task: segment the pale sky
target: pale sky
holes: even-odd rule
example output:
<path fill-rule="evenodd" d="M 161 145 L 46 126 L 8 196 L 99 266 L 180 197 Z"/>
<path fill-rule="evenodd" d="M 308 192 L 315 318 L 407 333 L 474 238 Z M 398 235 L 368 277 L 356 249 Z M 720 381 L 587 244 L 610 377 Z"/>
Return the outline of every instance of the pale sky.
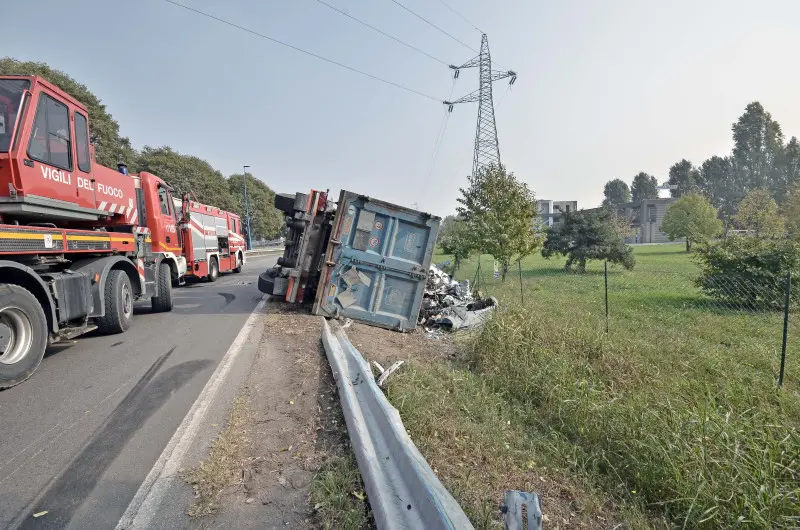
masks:
<path fill-rule="evenodd" d="M 441 104 L 336 67 L 159 0 L 4 1 L 2 10 L 4 23 L 0 38 L 0 55 L 46 62 L 83 82 L 101 98 L 136 147 L 164 145 L 205 159 L 226 174 L 240 172 L 243 163 L 277 192 L 343 188 L 443 215 L 452 212 L 471 167 L 477 105 L 457 106 L 449 118 L 433 171 L 427 176 L 445 110 Z M 581 208 L 599 204 L 604 182 L 619 177 L 629 182 L 641 169 L 665 181 L 669 166 L 684 157 L 699 165 L 707 157 L 726 154 L 731 148 L 730 127 L 750 101 L 759 100 L 781 125 L 787 137 L 800 134 L 800 1 L 510 0 L 446 0 L 453 8 L 488 34 L 493 60 L 520 76 L 510 92 L 504 80 L 494 84 L 501 161 L 534 189 L 538 199 L 577 200 Z M 313 0 L 182 0 L 190 6 L 442 100 L 467 94 L 477 87 L 477 70 L 464 70 L 454 87 L 449 68 L 369 30 Z M 325 0 L 329 3 L 449 63 L 461 64 L 477 55 L 387 0 Z M 399 0 L 413 10 L 477 50 L 481 35 L 437 0 Z"/>

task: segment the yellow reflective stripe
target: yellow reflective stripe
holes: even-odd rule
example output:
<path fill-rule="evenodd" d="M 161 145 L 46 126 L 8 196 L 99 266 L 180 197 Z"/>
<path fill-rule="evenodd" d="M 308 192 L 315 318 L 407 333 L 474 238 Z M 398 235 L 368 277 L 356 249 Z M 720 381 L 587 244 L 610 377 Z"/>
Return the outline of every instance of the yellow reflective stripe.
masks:
<path fill-rule="evenodd" d="M 68 235 L 67 238 L 68 241 L 109 241 L 109 236 L 88 236 Z"/>
<path fill-rule="evenodd" d="M 31 240 L 38 239 L 43 240 L 45 235 L 50 235 L 56 238 L 61 238 L 61 234 L 38 233 L 22 232 L 0 232 L 0 239 L 26 239 Z"/>
<path fill-rule="evenodd" d="M 112 237 L 111 240 L 117 242 L 133 242 L 133 237 L 121 237 L 123 238 L 117 237 Z"/>

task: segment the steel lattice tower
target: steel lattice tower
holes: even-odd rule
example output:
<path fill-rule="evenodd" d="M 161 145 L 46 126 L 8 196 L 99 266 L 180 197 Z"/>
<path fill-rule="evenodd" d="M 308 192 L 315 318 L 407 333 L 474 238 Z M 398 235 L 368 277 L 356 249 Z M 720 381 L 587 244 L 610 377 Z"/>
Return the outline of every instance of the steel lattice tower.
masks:
<path fill-rule="evenodd" d="M 516 80 L 516 72 L 510 70 L 504 71 L 492 71 L 490 54 L 487 34 L 482 34 L 480 52 L 478 56 L 459 66 L 449 65 L 454 72 L 454 78 L 458 78 L 461 69 L 470 68 L 479 68 L 479 89 L 457 100 L 443 102 L 451 113 L 455 104 L 474 102 L 479 102 L 477 119 L 472 174 L 476 175 L 481 168 L 491 164 L 500 165 L 499 145 L 495 117 L 492 90 L 493 82 L 506 78 L 510 78 L 509 84 L 513 84 Z"/>

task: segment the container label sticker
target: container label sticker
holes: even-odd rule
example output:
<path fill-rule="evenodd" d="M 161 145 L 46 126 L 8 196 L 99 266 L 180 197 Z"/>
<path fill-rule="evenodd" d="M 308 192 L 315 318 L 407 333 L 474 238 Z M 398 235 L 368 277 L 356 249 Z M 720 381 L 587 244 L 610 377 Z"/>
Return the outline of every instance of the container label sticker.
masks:
<path fill-rule="evenodd" d="M 52 249 L 53 247 L 53 239 L 51 234 L 44 234 L 44 247 L 47 249 Z"/>
<path fill-rule="evenodd" d="M 417 246 L 417 234 L 414 232 L 410 232 L 407 237 L 404 246 L 404 250 L 409 253 L 413 252 L 413 251 Z"/>
<path fill-rule="evenodd" d="M 375 237 L 372 237 L 369 242 L 369 245 L 372 247 L 378 247 L 380 243 L 380 242 L 379 238 Z"/>
<path fill-rule="evenodd" d="M 328 297 L 334 297 L 336 293 L 337 287 L 336 289 L 336 285 L 331 285 L 329 289 Z"/>
<path fill-rule="evenodd" d="M 383 223 L 380 221 L 376 221 L 374 224 L 375 229 L 379 231 L 383 229 Z"/>
<path fill-rule="evenodd" d="M 353 217 L 348 215 L 344 220 L 343 225 L 342 231 L 342 235 L 349 235 L 351 230 L 353 221 Z"/>

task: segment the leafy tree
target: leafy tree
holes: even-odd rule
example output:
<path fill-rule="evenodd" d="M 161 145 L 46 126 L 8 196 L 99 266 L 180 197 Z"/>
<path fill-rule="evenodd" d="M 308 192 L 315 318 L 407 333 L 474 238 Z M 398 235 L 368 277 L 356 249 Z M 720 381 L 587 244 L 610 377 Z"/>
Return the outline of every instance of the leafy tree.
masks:
<path fill-rule="evenodd" d="M 181 154 L 166 146 L 155 148 L 146 145 L 135 161 L 134 172 L 145 171 L 155 174 L 163 179 L 176 190 L 176 195 L 192 192 L 199 202 L 216 206 L 229 211 L 233 211 L 237 205 L 230 192 L 226 178 L 206 161 L 194 156 Z"/>
<path fill-rule="evenodd" d="M 444 253 L 453 255 L 454 261 L 453 268 L 453 272 L 457 271 L 460 267 L 462 261 L 469 258 L 472 253 L 474 244 L 467 223 L 462 219 L 452 216 L 447 216 L 443 222 L 444 230 L 440 231 L 439 242 L 441 248 Z"/>
<path fill-rule="evenodd" d="M 800 143 L 797 138 L 793 136 L 786 145 L 781 155 L 779 165 L 773 185 L 773 193 L 776 200 L 779 204 L 783 204 L 788 198 L 794 187 L 800 185 Z"/>
<path fill-rule="evenodd" d="M 737 209 L 738 204 L 744 196 L 744 192 L 733 168 L 731 157 L 713 156 L 702 163 L 698 185 L 699 189 L 720 212 L 726 227 L 728 226 Z"/>
<path fill-rule="evenodd" d="M 687 194 L 693 193 L 697 191 L 697 185 L 700 178 L 700 172 L 694 167 L 690 161 L 683 159 L 672 166 L 669 171 L 668 184 L 677 186 L 677 188 L 669 190 L 673 198 L 679 198 Z"/>
<path fill-rule="evenodd" d="M 621 204 L 626 203 L 631 201 L 631 193 L 627 183 L 620 179 L 615 179 L 606 183 L 604 189 L 604 194 L 605 198 L 603 202 L 603 206 L 615 207 Z"/>
<path fill-rule="evenodd" d="M 682 197 L 666 211 L 660 230 L 669 236 L 670 241 L 680 238 L 685 238 L 687 252 L 691 250 L 691 243 L 706 241 L 720 234 L 722 230 L 722 223 L 717 217 L 717 212 L 713 205 L 704 197 L 699 194 L 690 194 Z"/>
<path fill-rule="evenodd" d="M 658 188 L 657 189 L 658 183 L 655 177 L 644 172 L 640 172 L 634 177 L 631 188 L 632 200 L 634 202 L 640 202 L 645 200 L 656 199 L 659 197 Z"/>
<path fill-rule="evenodd" d="M 621 230 L 620 220 L 615 214 L 607 209 L 603 209 L 600 213 L 570 212 L 563 214 L 561 223 L 547 230 L 547 238 L 541 253 L 547 259 L 557 254 L 567 256 L 565 271 L 572 272 L 574 266 L 577 273 L 585 273 L 587 260 L 605 260 L 623 265 L 628 270 L 634 269 L 635 261 L 631 247 L 624 242 L 625 235 Z"/>
<path fill-rule="evenodd" d="M 788 233 L 794 241 L 800 241 L 800 185 L 797 185 L 792 188 L 786 201 L 782 209 L 782 214 L 786 221 Z"/>
<path fill-rule="evenodd" d="M 738 176 L 747 192 L 759 188 L 769 189 L 773 193 L 777 192 L 775 188 L 778 164 L 782 153 L 784 137 L 780 126 L 763 107 L 759 102 L 751 102 L 746 108 L 744 113 L 732 126 L 734 145 L 732 156 L 735 169 L 739 174 Z"/>
<path fill-rule="evenodd" d="M 461 206 L 457 208 L 458 213 L 465 221 L 474 250 L 491 254 L 500 264 L 502 277 L 504 281 L 512 262 L 527 256 L 541 246 L 542 234 L 534 229 L 537 216 L 534 194 L 525 183 L 519 180 L 502 166 L 492 165 L 480 169 L 477 174 L 468 177 L 469 187 L 461 190 L 462 197 L 457 199 Z"/>
<path fill-rule="evenodd" d="M 800 273 L 800 247 L 794 240 L 780 239 L 764 239 L 732 235 L 714 244 L 701 245 L 697 250 L 697 257 L 702 272 L 697 285 L 707 294 L 718 301 L 750 310 L 781 309 L 784 304 L 786 274 L 789 269 L 796 278 Z M 793 289 L 791 296 L 795 304 L 800 300 L 800 290 Z"/>
<path fill-rule="evenodd" d="M 268 187 L 263 181 L 248 173 L 247 178 L 247 190 L 249 209 L 251 233 L 253 239 L 275 239 L 279 234 L 284 222 L 283 214 L 274 207 L 275 192 Z M 232 210 L 240 215 L 244 226 L 246 226 L 246 211 L 244 199 L 244 182 L 242 174 L 233 174 L 228 180 L 228 187 L 235 205 Z"/>
<path fill-rule="evenodd" d="M 91 133 L 96 137 L 95 148 L 97 162 L 107 167 L 116 168 L 118 162 L 123 162 L 131 166 L 135 153 L 128 138 L 120 135 L 118 122 L 109 114 L 99 98 L 86 87 L 62 71 L 54 69 L 42 62 L 21 61 L 8 57 L 0 58 L 0 75 L 18 74 L 31 75 L 38 75 L 62 89 L 87 107 L 89 117 Z"/>
<path fill-rule="evenodd" d="M 735 219 L 744 229 L 753 231 L 757 237 L 778 237 L 786 233 L 786 221 L 779 215 L 778 206 L 767 190 L 758 188 L 751 191 L 741 202 Z"/>

